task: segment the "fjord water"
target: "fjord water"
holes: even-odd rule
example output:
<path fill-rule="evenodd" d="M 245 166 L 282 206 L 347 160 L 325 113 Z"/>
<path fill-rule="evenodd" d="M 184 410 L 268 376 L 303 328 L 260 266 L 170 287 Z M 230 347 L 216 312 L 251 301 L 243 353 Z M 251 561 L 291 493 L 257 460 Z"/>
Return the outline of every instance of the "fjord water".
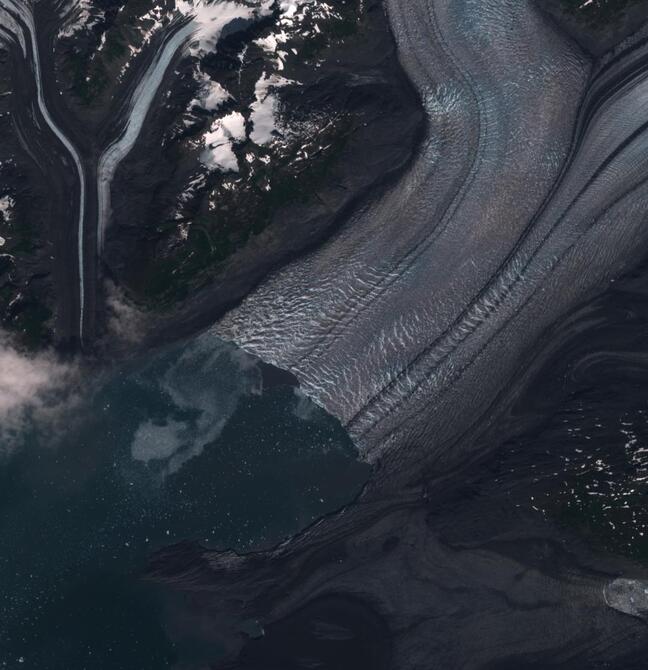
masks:
<path fill-rule="evenodd" d="M 247 550 L 272 545 L 353 498 L 367 477 L 367 467 L 357 462 L 354 448 L 340 424 L 288 385 L 266 382 L 257 361 L 208 334 L 100 376 L 100 380 L 80 390 L 84 398 L 47 433 L 26 424 L 23 445 L 4 457 L 0 469 L 0 667 L 58 670 L 96 669 L 157 670 L 182 662 L 184 667 L 218 655 L 218 648 L 201 650 L 187 643 L 193 658 L 187 657 L 166 633 L 163 595 L 136 577 L 153 550 L 185 540 L 196 540 L 207 547 Z"/>

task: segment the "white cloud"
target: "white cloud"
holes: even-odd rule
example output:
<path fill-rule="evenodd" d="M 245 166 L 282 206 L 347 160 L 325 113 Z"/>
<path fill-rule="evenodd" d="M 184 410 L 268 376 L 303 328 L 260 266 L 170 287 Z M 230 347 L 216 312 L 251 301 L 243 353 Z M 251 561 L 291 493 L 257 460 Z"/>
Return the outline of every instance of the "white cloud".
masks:
<path fill-rule="evenodd" d="M 54 428 L 62 418 L 63 414 L 77 404 L 76 383 L 78 370 L 76 365 L 62 362 L 51 352 L 33 354 L 22 352 L 12 345 L 5 335 L 0 334 L 0 455 L 5 455 L 22 445 L 29 434 L 56 434 Z"/>

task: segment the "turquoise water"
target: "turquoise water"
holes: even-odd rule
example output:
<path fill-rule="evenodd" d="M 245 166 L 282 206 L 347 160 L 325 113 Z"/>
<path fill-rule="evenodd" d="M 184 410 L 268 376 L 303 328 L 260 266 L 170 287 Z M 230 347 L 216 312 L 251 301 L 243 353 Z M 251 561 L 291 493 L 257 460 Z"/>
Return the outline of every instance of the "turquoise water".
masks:
<path fill-rule="evenodd" d="M 352 443 L 338 423 L 288 385 L 265 388 L 257 362 L 209 335 L 205 335 L 95 379 L 82 381 L 79 394 L 84 400 L 38 436 L 27 425 L 22 445 L 4 458 L 0 467 L 0 667 L 47 670 L 107 669 L 157 670 L 182 664 L 183 669 L 218 654 L 218 648 L 197 650 L 168 636 L 163 617 L 164 595 L 135 578 L 152 550 L 183 540 L 198 540 L 207 547 L 244 550 L 272 545 L 353 498 L 367 477 L 367 467 L 358 463 Z"/>

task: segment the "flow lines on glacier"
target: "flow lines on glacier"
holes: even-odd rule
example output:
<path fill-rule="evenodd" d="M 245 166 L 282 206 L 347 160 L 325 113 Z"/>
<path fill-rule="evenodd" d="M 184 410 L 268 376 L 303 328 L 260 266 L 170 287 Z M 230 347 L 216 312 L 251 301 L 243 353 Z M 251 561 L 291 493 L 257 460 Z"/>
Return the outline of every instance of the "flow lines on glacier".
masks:
<path fill-rule="evenodd" d="M 379 299 L 427 252 L 443 233 L 464 201 L 474 182 L 484 157 L 488 136 L 488 113 L 478 86 L 468 69 L 463 66 L 453 52 L 442 33 L 433 2 L 428 1 L 427 5 L 432 29 L 437 43 L 474 101 L 476 113 L 477 145 L 467 172 L 461 184 L 451 198 L 440 217 L 438 223 L 434 224 L 420 243 L 411 248 L 398 259 L 390 271 L 385 274 L 375 283 L 368 283 L 369 288 L 360 292 L 359 298 L 353 305 L 359 308 L 354 310 L 352 305 L 344 307 L 344 313 L 326 331 L 321 339 L 291 363 L 293 368 L 306 359 L 312 359 L 327 351 L 333 345 L 337 334 L 371 307 Z M 433 83 L 432 77 L 427 72 L 418 56 L 414 55 L 429 82 Z"/>
<path fill-rule="evenodd" d="M 21 46 L 25 57 L 28 58 L 27 37 L 31 46 L 31 57 L 37 96 L 37 101 L 40 112 L 47 125 L 64 147 L 72 159 L 78 176 L 79 186 L 78 218 L 77 225 L 78 244 L 77 245 L 79 285 L 79 311 L 78 334 L 80 342 L 83 343 L 84 333 L 85 290 L 84 271 L 84 251 L 83 232 L 86 202 L 86 192 L 85 175 L 79 153 L 73 144 L 63 131 L 54 121 L 45 102 L 43 88 L 40 57 L 36 35 L 36 30 L 31 0 L 0 0 L 0 15 L 4 15 L 7 19 L 5 28 L 14 32 L 15 38 Z M 26 35 L 20 23 L 26 28 Z"/>
<path fill-rule="evenodd" d="M 161 84 L 166 71 L 178 51 L 186 42 L 195 29 L 190 23 L 185 25 L 169 38 L 165 40 L 162 47 L 138 84 L 130 100 L 127 122 L 119 137 L 109 145 L 99 158 L 97 174 L 98 215 L 97 228 L 97 252 L 101 257 L 105 238 L 105 233 L 110 213 L 110 188 L 117 167 L 133 147 L 143 127 L 147 115 L 154 98 Z"/>
<path fill-rule="evenodd" d="M 545 277 L 549 275 L 583 237 L 604 217 L 628 197 L 642 187 L 648 179 L 648 157 L 646 150 L 648 127 L 648 104 L 644 103 L 648 89 L 648 79 L 645 75 L 647 61 L 641 59 L 635 64 L 634 79 L 620 66 L 621 87 L 613 77 L 608 83 L 610 95 L 598 92 L 590 105 L 582 105 L 573 147 L 558 180 L 541 206 L 524 229 L 515 246 L 480 292 L 445 331 L 417 353 L 402 370 L 363 404 L 346 425 L 360 438 L 366 435 L 422 388 L 426 384 L 433 384 L 440 368 L 466 339 L 483 326 L 506 301 L 510 302 L 516 288 L 522 285 L 530 287 L 517 305 L 510 304 L 510 310 L 517 312 L 527 304 Z M 488 334 L 487 341 L 461 370 L 454 370 L 445 381 L 446 386 L 460 375 L 502 328 L 503 324 Z M 606 115 L 597 116 L 598 112 L 606 112 L 610 125 L 618 130 L 616 136 L 605 135 Z M 594 215 L 587 215 L 586 196 L 592 192 L 593 204 L 598 205 Z M 581 157 L 581 146 L 588 139 L 592 145 L 585 157 Z M 596 138 L 604 135 L 612 146 L 597 145 Z M 623 123 L 617 114 L 625 114 L 629 122 Z M 557 210 L 552 215 L 549 206 L 555 202 Z M 597 194 L 596 186 L 608 187 Z M 380 404 L 387 409 L 375 410 Z M 397 429 L 391 428 L 387 438 Z M 616 100 L 606 104 L 615 95 Z M 585 160 L 586 168 L 579 166 Z M 596 197 L 604 199 L 597 204 Z"/>

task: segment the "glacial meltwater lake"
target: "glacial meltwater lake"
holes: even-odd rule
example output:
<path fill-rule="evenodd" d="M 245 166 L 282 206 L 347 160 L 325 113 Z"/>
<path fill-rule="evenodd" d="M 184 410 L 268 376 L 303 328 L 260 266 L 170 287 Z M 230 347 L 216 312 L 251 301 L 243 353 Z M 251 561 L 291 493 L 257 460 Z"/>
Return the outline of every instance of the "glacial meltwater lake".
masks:
<path fill-rule="evenodd" d="M 266 383 L 259 362 L 208 333 L 109 371 L 86 373 L 79 378 L 73 405 L 44 426 L 26 422 L 16 445 L 4 445 L 0 470 L 0 667 L 36 670 L 158 670 L 178 664 L 187 669 L 218 656 L 218 648 L 203 649 L 170 637 L 164 623 L 164 594 L 137 578 L 154 549 L 193 539 L 210 548 L 232 548 L 243 551 L 272 545 L 354 498 L 368 476 L 368 467 L 358 462 L 355 448 L 338 422 L 286 383 Z"/>

